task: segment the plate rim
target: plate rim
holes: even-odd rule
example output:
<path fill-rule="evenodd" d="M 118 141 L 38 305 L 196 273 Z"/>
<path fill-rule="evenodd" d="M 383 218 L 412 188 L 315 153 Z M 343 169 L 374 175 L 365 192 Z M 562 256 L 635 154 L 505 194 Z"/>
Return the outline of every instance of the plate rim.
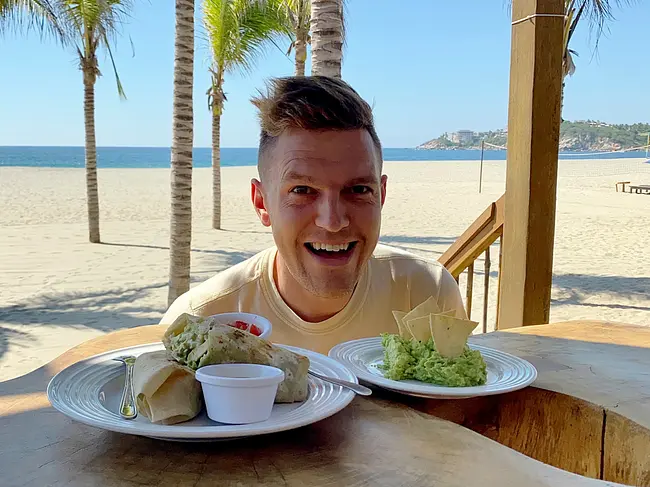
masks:
<path fill-rule="evenodd" d="M 422 382 L 422 385 L 389 379 L 372 373 L 365 369 L 339 356 L 341 349 L 358 344 L 371 344 L 381 349 L 381 337 L 367 337 L 339 343 L 330 349 L 328 356 L 336 360 L 347 368 L 361 380 L 376 386 L 393 392 L 435 399 L 461 399 L 473 397 L 497 395 L 516 391 L 529 386 L 537 380 L 538 372 L 534 365 L 528 361 L 513 354 L 490 347 L 469 343 L 470 348 L 481 351 L 489 351 L 518 362 L 530 372 L 530 377 L 520 383 L 494 390 L 485 390 L 485 385 L 481 386 L 455 387 L 439 386 Z"/>
<path fill-rule="evenodd" d="M 226 431 L 219 432 L 218 429 L 224 427 L 219 425 L 197 427 L 197 431 L 189 433 L 185 431 L 173 432 L 174 425 L 157 425 L 150 422 L 150 426 L 162 431 L 144 431 L 138 428 L 136 423 L 126 420 L 124 424 L 108 424 L 104 421 L 86 417 L 69 407 L 62 410 L 59 401 L 53 400 L 52 392 L 58 382 L 75 368 L 81 368 L 92 366 L 90 362 L 99 360 L 110 355 L 121 355 L 130 350 L 157 347 L 165 347 L 161 341 L 147 343 L 110 350 L 84 358 L 69 365 L 57 373 L 49 380 L 46 390 L 47 397 L 51 406 L 60 413 L 78 422 L 105 430 L 119 433 L 136 435 L 164 440 L 169 439 L 195 440 L 199 439 L 237 439 L 292 430 L 324 420 L 345 409 L 355 397 L 355 392 L 341 388 L 339 397 L 340 404 L 325 410 L 319 414 L 292 421 L 282 425 L 266 426 L 261 426 L 253 430 L 237 431 L 230 428 Z M 350 371 L 348 367 L 328 356 L 314 351 L 297 347 L 274 343 L 274 345 L 305 355 L 316 355 L 348 375 L 345 379 L 358 383 L 356 375 Z M 251 425 L 264 425 L 262 423 L 251 423 Z M 108 358 L 103 362 L 108 362 L 112 359 Z M 236 428 L 237 425 L 227 425 Z"/>

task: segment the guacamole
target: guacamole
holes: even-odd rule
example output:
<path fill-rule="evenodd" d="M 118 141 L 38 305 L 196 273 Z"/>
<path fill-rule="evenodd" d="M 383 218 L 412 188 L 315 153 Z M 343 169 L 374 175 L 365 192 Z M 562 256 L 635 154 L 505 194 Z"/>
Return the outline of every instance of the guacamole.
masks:
<path fill-rule="evenodd" d="M 384 349 L 384 363 L 381 368 L 386 378 L 394 380 L 402 380 L 413 379 L 442 386 L 457 387 L 463 387 L 483 385 L 487 380 L 487 372 L 486 365 L 480 353 L 466 346 L 462 354 L 455 358 L 444 358 L 436 349 L 432 338 L 425 342 L 403 338 L 395 334 L 382 334 L 382 345 Z"/>
<path fill-rule="evenodd" d="M 184 328 L 178 334 L 169 336 L 166 347 L 171 353 L 174 359 L 183 365 L 185 365 L 195 370 L 199 367 L 199 360 L 190 356 L 191 353 L 205 343 L 210 329 L 210 324 L 205 322 L 202 318 L 197 318 L 196 321 L 188 321 L 184 322 Z"/>

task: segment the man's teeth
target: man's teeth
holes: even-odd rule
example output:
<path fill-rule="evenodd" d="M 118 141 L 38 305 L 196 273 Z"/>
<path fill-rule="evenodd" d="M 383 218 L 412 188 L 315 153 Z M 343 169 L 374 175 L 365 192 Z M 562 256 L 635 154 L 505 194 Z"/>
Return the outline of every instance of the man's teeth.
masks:
<path fill-rule="evenodd" d="M 345 251 L 349 249 L 350 243 L 333 245 L 332 244 L 318 243 L 310 243 L 311 247 L 315 250 L 324 250 L 332 252 Z"/>

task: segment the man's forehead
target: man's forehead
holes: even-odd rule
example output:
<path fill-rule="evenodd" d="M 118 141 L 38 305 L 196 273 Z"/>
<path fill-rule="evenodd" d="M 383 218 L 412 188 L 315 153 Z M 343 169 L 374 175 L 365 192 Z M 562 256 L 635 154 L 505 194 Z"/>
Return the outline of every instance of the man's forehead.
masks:
<path fill-rule="evenodd" d="M 335 171 L 342 177 L 379 177 L 380 161 L 377 150 L 368 132 L 364 130 L 330 131 L 312 131 L 293 129 L 284 132 L 278 139 L 270 154 L 271 164 L 277 175 L 282 179 L 294 176 L 299 173 L 306 176 L 319 177 Z"/>

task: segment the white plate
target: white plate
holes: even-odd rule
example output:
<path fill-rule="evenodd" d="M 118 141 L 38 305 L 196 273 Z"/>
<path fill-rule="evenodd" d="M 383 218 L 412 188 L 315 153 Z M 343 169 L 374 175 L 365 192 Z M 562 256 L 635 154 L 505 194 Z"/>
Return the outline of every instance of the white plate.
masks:
<path fill-rule="evenodd" d="M 216 439 L 237 438 L 289 430 L 322 420 L 340 411 L 351 402 L 355 394 L 336 385 L 309 377 L 309 395 L 306 401 L 299 403 L 274 405 L 272 415 L 267 421 L 243 425 L 227 425 L 210 421 L 203 407 L 203 412 L 193 420 L 175 425 L 161 425 L 153 424 L 141 414 L 135 420 L 124 420 L 118 413 L 124 379 L 124 365 L 111 359 L 124 355 L 138 356 L 142 353 L 165 349 L 161 342 L 116 350 L 94 356 L 74 364 L 63 370 L 51 379 L 47 389 L 48 398 L 53 407 L 70 417 L 83 423 L 111 431 L 177 441 L 212 441 Z M 357 378 L 341 364 L 321 354 L 295 347 L 283 346 L 285 348 L 308 357 L 311 363 L 311 369 L 320 374 L 349 381 L 357 382 Z"/>
<path fill-rule="evenodd" d="M 468 345 L 473 349 L 480 351 L 486 363 L 488 375 L 486 384 L 481 386 L 465 387 L 446 387 L 413 380 L 397 381 L 385 378 L 378 366 L 383 364 L 384 351 L 382 346 L 380 337 L 374 337 L 346 342 L 333 347 L 328 355 L 345 366 L 357 376 L 362 381 L 397 392 L 420 397 L 439 399 L 457 399 L 498 394 L 514 391 L 530 385 L 537 378 L 537 372 L 534 366 L 527 361 L 504 352 L 472 344 Z"/>

